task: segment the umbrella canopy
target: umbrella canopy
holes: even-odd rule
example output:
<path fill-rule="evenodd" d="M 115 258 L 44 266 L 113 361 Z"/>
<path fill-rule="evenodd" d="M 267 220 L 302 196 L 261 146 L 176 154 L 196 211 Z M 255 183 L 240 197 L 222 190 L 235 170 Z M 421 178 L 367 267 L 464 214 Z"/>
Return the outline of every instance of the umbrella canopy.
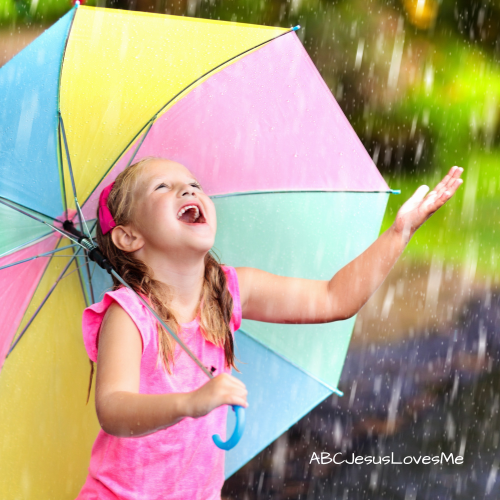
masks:
<path fill-rule="evenodd" d="M 87 472 L 91 448 L 99 427 L 93 405 L 85 405 L 89 367 L 80 329 L 82 308 L 99 299 L 111 283 L 109 276 L 93 264 L 60 233 L 64 220 L 74 220 L 80 207 L 91 231 L 94 224 L 99 193 L 129 164 L 151 154 L 180 162 L 194 173 L 217 207 L 218 229 L 214 248 L 227 265 L 256 267 L 280 275 L 326 280 L 376 240 L 390 191 L 293 30 L 274 27 L 76 6 L 0 70 L 0 312 L 2 319 L 0 338 L 0 424 L 5 437 L 0 446 L 1 489 L 13 497 L 72 497 L 79 491 Z M 226 454 L 226 478 L 334 391 L 337 386 L 355 318 L 344 321 L 321 325 L 279 325 L 244 320 L 236 336 L 236 356 L 243 362 L 237 375 L 249 388 L 246 431 L 239 445 Z M 233 412 L 228 412 L 228 434 L 232 433 Z"/>

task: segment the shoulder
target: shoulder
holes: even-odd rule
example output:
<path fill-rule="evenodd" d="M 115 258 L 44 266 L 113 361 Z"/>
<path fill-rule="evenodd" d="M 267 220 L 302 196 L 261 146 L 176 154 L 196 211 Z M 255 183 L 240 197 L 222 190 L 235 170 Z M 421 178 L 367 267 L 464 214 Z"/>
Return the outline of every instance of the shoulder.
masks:
<path fill-rule="evenodd" d="M 113 322 L 118 321 L 122 321 L 133 322 L 140 334 L 142 339 L 143 351 L 151 338 L 151 329 L 149 324 L 151 320 L 149 313 L 134 293 L 125 286 L 116 290 L 106 293 L 101 301 L 92 305 L 84 310 L 82 320 L 82 329 L 84 344 L 90 359 L 97 362 L 97 354 L 99 335 L 104 318 L 113 318 Z"/>
<path fill-rule="evenodd" d="M 224 272 L 226 276 L 227 285 L 232 295 L 233 291 L 239 294 L 239 278 L 235 268 L 230 266 L 225 265 L 221 265 L 221 267 Z"/>
<path fill-rule="evenodd" d="M 238 267 L 234 268 L 236 273 L 239 286 L 240 299 L 242 310 L 244 310 L 249 296 L 250 285 L 254 279 L 258 280 L 263 278 L 259 274 L 261 270 L 249 267 Z"/>
<path fill-rule="evenodd" d="M 100 363 L 104 359 L 109 359 L 110 354 L 115 357 L 115 362 L 125 364 L 129 369 L 140 361 L 143 351 L 144 351 L 142 337 L 138 326 L 125 309 L 120 306 L 118 302 L 113 302 L 106 311 L 96 343 L 99 351 L 98 358 Z"/>

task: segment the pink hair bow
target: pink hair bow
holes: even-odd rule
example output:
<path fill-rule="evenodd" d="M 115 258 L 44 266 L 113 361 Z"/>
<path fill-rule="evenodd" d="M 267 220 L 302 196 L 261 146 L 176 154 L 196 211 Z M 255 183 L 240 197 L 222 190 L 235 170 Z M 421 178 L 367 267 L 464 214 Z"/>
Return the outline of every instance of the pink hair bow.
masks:
<path fill-rule="evenodd" d="M 111 191 L 114 185 L 114 182 L 102 190 L 99 200 L 99 210 L 98 212 L 100 225 L 102 234 L 106 234 L 112 229 L 116 226 L 116 224 L 107 205 L 108 198 Z"/>

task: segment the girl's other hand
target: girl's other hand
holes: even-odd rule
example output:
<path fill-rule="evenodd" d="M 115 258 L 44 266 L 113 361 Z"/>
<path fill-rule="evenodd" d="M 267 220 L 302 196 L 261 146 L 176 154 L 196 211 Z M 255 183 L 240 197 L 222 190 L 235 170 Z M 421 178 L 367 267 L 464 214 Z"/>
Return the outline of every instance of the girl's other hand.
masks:
<path fill-rule="evenodd" d="M 415 192 L 401 207 L 398 212 L 394 225 L 395 230 L 403 234 L 408 241 L 418 228 L 436 211 L 447 201 L 451 198 L 463 181 L 460 177 L 464 168 L 454 166 L 438 185 L 433 190 L 428 193 L 429 187 L 425 185 L 420 186 Z"/>
<path fill-rule="evenodd" d="M 214 409 L 224 404 L 248 407 L 247 399 L 247 391 L 245 385 L 238 379 L 226 373 L 223 373 L 210 380 L 204 385 L 198 389 L 189 393 L 188 404 L 188 414 L 193 418 L 198 418 L 204 416 Z"/>

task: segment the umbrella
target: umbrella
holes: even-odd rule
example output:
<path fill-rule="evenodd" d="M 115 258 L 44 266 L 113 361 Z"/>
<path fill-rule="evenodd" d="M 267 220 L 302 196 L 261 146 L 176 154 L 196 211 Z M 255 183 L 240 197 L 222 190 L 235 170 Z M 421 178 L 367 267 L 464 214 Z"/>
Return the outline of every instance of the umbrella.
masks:
<path fill-rule="evenodd" d="M 109 275 L 88 259 L 88 253 L 67 233 L 72 227 L 85 234 L 92 233 L 100 191 L 131 163 L 151 154 L 184 163 L 197 177 L 216 205 L 219 226 L 214 248 L 226 265 L 257 267 L 276 274 L 327 280 L 377 238 L 390 190 L 345 117 L 293 29 L 88 7 L 77 5 L 0 70 L 0 264 L 2 329 L 0 333 L 0 424 L 4 436 L 0 450 L 1 485 L 6 497 L 68 497 L 77 493 L 85 479 L 92 445 L 99 428 L 93 404 L 85 405 L 89 367 L 79 328 L 83 307 L 99 299 L 110 284 Z M 324 325 L 277 325 L 244 320 L 235 336 L 241 374 L 236 374 L 249 388 L 246 430 L 239 444 L 226 454 L 226 478 L 325 398 L 340 391 L 337 386 L 355 318 L 343 321 Z M 235 425 L 233 412 L 228 412 L 228 435 Z"/>

